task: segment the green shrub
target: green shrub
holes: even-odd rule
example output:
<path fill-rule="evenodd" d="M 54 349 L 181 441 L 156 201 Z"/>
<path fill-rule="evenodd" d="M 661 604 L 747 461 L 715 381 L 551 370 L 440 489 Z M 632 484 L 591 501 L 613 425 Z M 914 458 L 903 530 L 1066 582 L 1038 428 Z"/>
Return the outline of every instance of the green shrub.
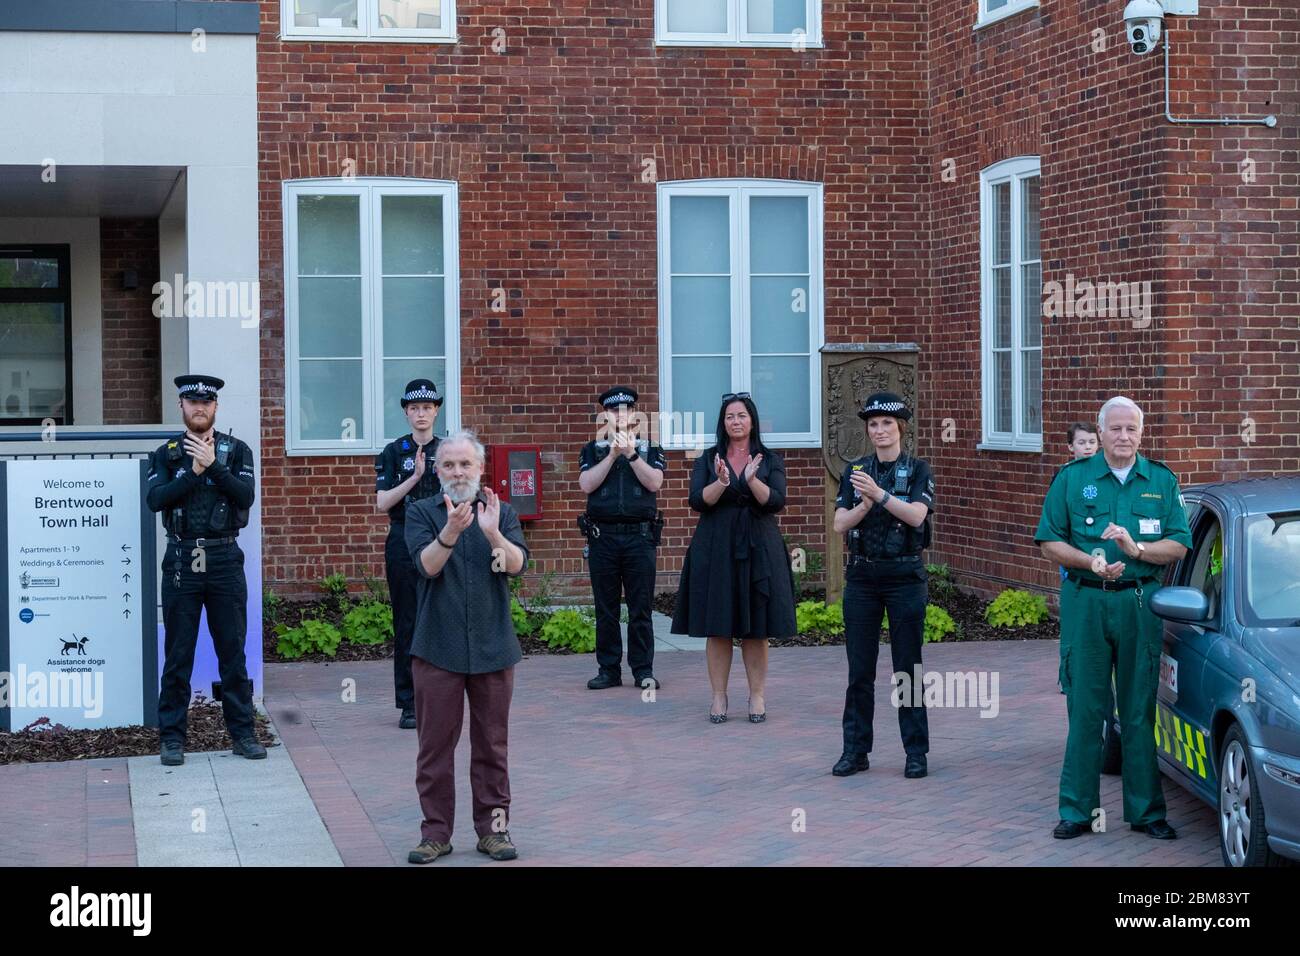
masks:
<path fill-rule="evenodd" d="M 796 607 L 796 628 L 798 633 L 818 632 L 831 635 L 838 635 L 844 632 L 843 608 L 841 602 L 828 606 L 822 601 L 801 601 Z"/>
<path fill-rule="evenodd" d="M 985 611 L 986 620 L 991 626 L 1012 628 L 1038 624 L 1048 619 L 1048 611 L 1046 601 L 1042 596 L 1033 594 L 1023 590 L 1009 588 L 1001 592 Z"/>
<path fill-rule="evenodd" d="M 923 631 L 923 643 L 941 642 L 946 635 L 951 634 L 957 631 L 957 626 L 949 613 L 939 606 L 931 604 L 926 606 L 926 613 Z"/>
<path fill-rule="evenodd" d="M 367 576 L 364 580 L 364 584 L 370 599 L 382 603 L 390 603 L 391 599 L 388 589 L 386 580 Z"/>
<path fill-rule="evenodd" d="M 284 659 L 295 659 L 310 653 L 320 652 L 333 657 L 342 639 L 342 634 L 333 624 L 317 619 L 304 619 L 298 628 L 289 628 L 282 624 L 274 627 L 278 638 L 277 651 Z"/>
<path fill-rule="evenodd" d="M 342 597 L 346 597 L 348 589 L 348 581 L 346 576 L 342 574 L 333 574 L 325 577 L 319 583 L 320 588 L 327 594 L 336 598 Z"/>
<path fill-rule="evenodd" d="M 528 612 L 516 597 L 512 595 L 510 603 L 510 610 L 512 622 L 517 635 L 530 635 L 533 631 L 533 623 Z"/>
<path fill-rule="evenodd" d="M 279 622 L 279 617 L 283 610 L 285 602 L 281 597 L 270 591 L 264 592 L 263 611 L 263 616 L 265 620 L 273 625 Z"/>
<path fill-rule="evenodd" d="M 554 612 L 543 626 L 541 636 L 551 648 L 568 648 L 577 653 L 590 653 L 594 651 L 596 634 L 594 622 L 580 611 L 567 609 Z"/>
<path fill-rule="evenodd" d="M 344 635 L 349 642 L 360 645 L 378 645 L 392 639 L 394 635 L 393 612 L 390 605 L 374 601 L 363 601 L 347 612 L 342 621 Z"/>
<path fill-rule="evenodd" d="M 952 597 L 956 592 L 956 586 L 949 566 L 945 564 L 927 564 L 926 568 L 929 576 L 929 593 L 932 599 L 936 598 L 943 600 Z"/>

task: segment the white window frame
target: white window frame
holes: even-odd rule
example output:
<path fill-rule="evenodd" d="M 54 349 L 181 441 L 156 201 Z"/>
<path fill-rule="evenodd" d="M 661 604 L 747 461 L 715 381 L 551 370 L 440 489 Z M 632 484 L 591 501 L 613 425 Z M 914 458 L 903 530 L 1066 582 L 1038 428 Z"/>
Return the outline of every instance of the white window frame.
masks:
<path fill-rule="evenodd" d="M 822 47 L 822 0 L 805 0 L 807 27 L 806 34 L 801 37 L 797 31 L 790 34 L 763 34 L 749 33 L 746 28 L 748 6 L 746 0 L 728 0 L 727 33 L 670 33 L 668 29 L 668 0 L 655 0 L 655 42 L 657 46 L 740 47 L 773 47 L 796 48 L 806 49 Z"/>
<path fill-rule="evenodd" d="M 982 441 L 977 448 L 984 450 L 1039 452 L 1043 451 L 1043 434 L 1023 431 L 1024 391 L 1022 355 L 1037 348 L 1040 353 L 1040 380 L 1042 376 L 1042 336 L 1038 346 L 1024 347 L 1022 266 L 1036 260 L 1022 260 L 1023 243 L 1020 182 L 1037 176 L 1040 180 L 1040 264 L 1041 260 L 1041 165 L 1039 156 L 1021 156 L 996 163 L 982 170 L 980 176 L 980 281 L 982 416 Z M 995 431 L 997 387 L 993 357 L 995 306 L 993 300 L 993 249 L 995 222 L 992 191 L 995 185 L 1010 183 L 1010 257 L 1012 432 Z M 1042 288 L 1032 300 L 1042 304 Z M 1041 305 L 1034 319 L 1042 324 Z"/>
<path fill-rule="evenodd" d="M 746 196 L 801 196 L 809 200 L 809 275 L 808 286 L 810 425 L 808 432 L 763 432 L 764 444 L 776 448 L 821 448 L 821 409 L 820 351 L 824 344 L 823 283 L 823 183 L 758 179 L 704 179 L 664 182 L 657 184 L 659 373 L 660 406 L 664 413 L 674 410 L 672 387 L 670 201 L 673 196 L 719 196 L 729 198 L 731 295 L 731 383 L 719 383 L 718 400 L 727 391 L 751 391 L 749 259 L 749 206 Z M 686 450 L 709 446 L 716 442 L 715 420 L 705 420 L 705 434 L 678 432 L 672 415 L 664 414 L 660 425 L 661 446 L 669 450 Z"/>
<path fill-rule="evenodd" d="M 1026 10 L 1039 7 L 1039 0 L 1011 0 L 1003 7 L 990 11 L 988 5 L 988 0 L 977 0 L 978 6 L 977 20 L 974 28 L 977 30 L 1005 19 Z"/>
<path fill-rule="evenodd" d="M 443 43 L 458 43 L 455 0 L 443 0 L 443 27 L 436 29 L 405 28 L 401 29 L 385 29 L 373 25 L 378 7 L 378 0 L 358 0 L 358 24 L 357 28 L 339 27 L 308 27 L 295 25 L 294 0 L 281 0 L 281 19 L 280 40 L 291 40 L 386 42 L 409 42 L 416 40 Z"/>
<path fill-rule="evenodd" d="M 285 452 L 287 456 L 377 455 L 396 435 L 384 436 L 384 407 L 399 397 L 383 393 L 383 284 L 379 279 L 382 233 L 382 201 L 384 195 L 435 195 L 443 199 L 445 382 L 438 382 L 444 399 L 438 423 L 449 432 L 460 428 L 460 313 L 459 302 L 458 187 L 456 182 L 388 177 L 360 177 L 289 180 L 282 183 L 285 326 Z M 362 310 L 362 355 L 365 438 L 328 440 L 300 439 L 298 362 L 299 354 L 297 197 L 301 195 L 361 195 L 360 234 Z"/>

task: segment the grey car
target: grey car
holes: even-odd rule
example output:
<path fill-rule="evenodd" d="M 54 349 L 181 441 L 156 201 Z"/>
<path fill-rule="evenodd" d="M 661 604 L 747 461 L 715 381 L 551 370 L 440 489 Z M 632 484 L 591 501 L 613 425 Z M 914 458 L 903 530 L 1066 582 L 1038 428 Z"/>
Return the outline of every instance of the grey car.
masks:
<path fill-rule="evenodd" d="M 1217 809 L 1223 863 L 1230 866 L 1262 866 L 1300 859 L 1300 478 L 1255 479 L 1190 487 L 1184 493 L 1194 548 L 1167 572 L 1166 585 L 1151 598 L 1151 610 L 1165 621 L 1155 728 L 1156 747 L 1162 771 Z"/>

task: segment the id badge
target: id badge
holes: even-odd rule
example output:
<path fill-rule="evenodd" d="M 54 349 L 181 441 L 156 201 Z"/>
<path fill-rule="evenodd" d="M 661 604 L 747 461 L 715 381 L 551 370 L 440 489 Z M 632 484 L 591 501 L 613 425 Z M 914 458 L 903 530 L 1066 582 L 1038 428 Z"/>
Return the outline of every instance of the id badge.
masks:
<path fill-rule="evenodd" d="M 1140 529 L 1139 533 L 1144 535 L 1151 534 L 1161 534 L 1160 519 L 1151 518 L 1153 519 L 1139 518 Z"/>

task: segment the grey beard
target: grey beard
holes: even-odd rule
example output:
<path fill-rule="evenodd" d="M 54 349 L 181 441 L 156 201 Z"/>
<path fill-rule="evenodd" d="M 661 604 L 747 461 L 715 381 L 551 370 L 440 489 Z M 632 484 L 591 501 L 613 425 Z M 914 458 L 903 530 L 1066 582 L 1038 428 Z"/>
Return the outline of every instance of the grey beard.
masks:
<path fill-rule="evenodd" d="M 451 482 L 446 486 L 445 490 L 453 505 L 458 505 L 475 498 L 479 492 L 481 484 L 480 479 L 475 479 L 459 482 Z"/>

